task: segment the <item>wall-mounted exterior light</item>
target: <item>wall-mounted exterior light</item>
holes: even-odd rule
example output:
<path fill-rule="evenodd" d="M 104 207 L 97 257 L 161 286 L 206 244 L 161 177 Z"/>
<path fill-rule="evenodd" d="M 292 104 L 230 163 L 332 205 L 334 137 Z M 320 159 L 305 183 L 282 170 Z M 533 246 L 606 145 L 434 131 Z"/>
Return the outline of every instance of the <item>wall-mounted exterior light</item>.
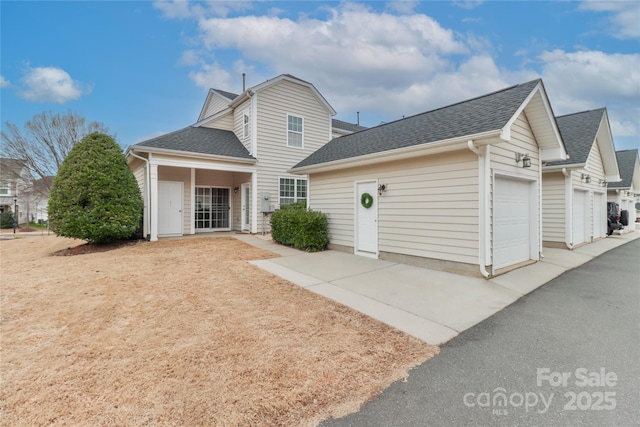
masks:
<path fill-rule="evenodd" d="M 378 187 L 378 191 L 379 195 L 382 195 L 383 192 L 386 191 L 386 185 L 384 184 L 380 184 Z"/>
<path fill-rule="evenodd" d="M 590 183 L 591 181 L 591 176 L 588 174 L 582 173 L 581 176 L 581 181 L 584 181 L 586 183 Z"/>
<path fill-rule="evenodd" d="M 522 160 L 522 166 L 523 168 L 527 168 L 531 167 L 531 160 L 528 154 L 516 153 L 515 156 L 515 162 L 519 164 Z"/>

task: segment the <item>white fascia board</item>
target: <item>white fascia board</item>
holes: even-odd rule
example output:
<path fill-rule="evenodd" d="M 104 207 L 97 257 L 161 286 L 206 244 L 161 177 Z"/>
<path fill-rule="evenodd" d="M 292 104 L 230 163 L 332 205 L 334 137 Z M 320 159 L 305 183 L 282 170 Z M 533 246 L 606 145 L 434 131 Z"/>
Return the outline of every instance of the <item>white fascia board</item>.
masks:
<path fill-rule="evenodd" d="M 541 80 L 522 103 L 514 114 L 504 127 L 502 134 L 505 140 L 510 140 L 510 134 L 512 126 L 529 103 L 539 92 L 549 125 L 552 127 L 556 143 L 553 147 L 541 147 L 541 161 L 558 161 L 565 160 L 569 158 L 564 146 L 562 138 L 542 81 Z"/>
<path fill-rule="evenodd" d="M 209 89 L 207 96 L 205 99 L 205 101 L 201 109 L 201 111 L 198 117 L 199 119 L 200 121 L 205 111 L 207 105 L 210 99 L 213 94 L 213 89 Z"/>
<path fill-rule="evenodd" d="M 551 148 L 541 148 L 540 152 L 541 154 L 541 161 L 547 161 L 545 162 L 554 161 L 560 161 L 567 160 L 566 152 L 563 147 L 555 147 Z"/>
<path fill-rule="evenodd" d="M 200 127 L 212 121 L 230 114 L 233 113 L 233 109 L 229 107 L 227 107 L 227 108 L 211 116 L 205 118 L 191 125 L 191 127 Z"/>
<path fill-rule="evenodd" d="M 435 154 L 458 150 L 467 149 L 469 140 L 473 140 L 477 146 L 496 144 L 501 140 L 496 138 L 501 134 L 499 130 L 484 133 L 412 146 L 403 148 L 385 151 L 318 164 L 289 169 L 287 172 L 300 175 L 323 172 L 369 165 L 383 162 L 407 159 L 422 155 L 426 155 Z"/>
<path fill-rule="evenodd" d="M 596 135 L 596 139 L 601 156 L 605 174 L 608 181 L 614 182 L 620 180 L 619 171 L 612 134 L 609 122 L 606 108 L 602 118 Z"/>
<path fill-rule="evenodd" d="M 563 169 L 578 169 L 586 167 L 586 163 L 575 163 L 573 164 L 563 164 L 561 165 L 543 166 L 541 171 L 546 172 L 560 171 Z"/>
<path fill-rule="evenodd" d="M 234 157 L 215 155 L 200 153 L 189 152 L 152 147 L 136 146 L 137 147 L 131 151 L 136 151 L 150 153 L 165 154 L 169 154 L 173 156 L 182 157 L 199 158 L 215 160 L 226 161 L 230 161 L 238 163 L 249 164 L 255 164 L 257 160 L 255 159 L 246 159 Z"/>

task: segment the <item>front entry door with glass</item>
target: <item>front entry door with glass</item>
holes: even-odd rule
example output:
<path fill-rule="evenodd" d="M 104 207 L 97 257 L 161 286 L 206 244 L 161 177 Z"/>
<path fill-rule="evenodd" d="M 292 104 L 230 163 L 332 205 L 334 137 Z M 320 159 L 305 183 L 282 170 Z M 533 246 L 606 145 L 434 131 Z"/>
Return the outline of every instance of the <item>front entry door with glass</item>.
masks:
<path fill-rule="evenodd" d="M 229 188 L 204 187 L 195 187 L 195 225 L 196 231 L 230 230 L 229 220 L 230 216 Z"/>

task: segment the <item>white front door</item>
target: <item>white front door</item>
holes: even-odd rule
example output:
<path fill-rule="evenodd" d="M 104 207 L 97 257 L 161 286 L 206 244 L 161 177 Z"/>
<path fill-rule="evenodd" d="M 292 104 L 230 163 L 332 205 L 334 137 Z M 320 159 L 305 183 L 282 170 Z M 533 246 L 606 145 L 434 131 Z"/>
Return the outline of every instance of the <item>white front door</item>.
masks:
<path fill-rule="evenodd" d="M 366 182 L 357 182 L 355 186 L 355 246 L 354 251 L 356 254 L 373 257 L 377 257 L 378 253 L 378 212 L 377 181 L 368 181 Z M 367 208 L 363 206 L 362 198 L 365 193 L 371 196 L 372 201 L 371 206 Z"/>
<path fill-rule="evenodd" d="M 182 212 L 183 206 L 183 188 L 184 184 L 181 182 L 174 182 L 160 181 L 158 184 L 158 236 L 179 235 L 183 235 L 183 216 Z"/>
<path fill-rule="evenodd" d="M 493 271 L 505 267 L 532 259 L 531 250 L 533 236 L 531 231 L 533 227 L 531 222 L 538 220 L 533 208 L 531 182 L 503 177 L 496 177 L 494 187 L 493 242 Z"/>
<path fill-rule="evenodd" d="M 586 239 L 586 235 L 585 230 L 587 222 L 586 215 L 588 211 L 586 204 L 587 198 L 587 191 L 574 190 L 573 207 L 573 245 L 584 243 Z"/>
<path fill-rule="evenodd" d="M 241 215 L 242 217 L 241 222 L 243 231 L 250 231 L 251 213 L 251 183 L 245 183 L 241 185 L 241 200 L 242 198 L 241 207 Z"/>

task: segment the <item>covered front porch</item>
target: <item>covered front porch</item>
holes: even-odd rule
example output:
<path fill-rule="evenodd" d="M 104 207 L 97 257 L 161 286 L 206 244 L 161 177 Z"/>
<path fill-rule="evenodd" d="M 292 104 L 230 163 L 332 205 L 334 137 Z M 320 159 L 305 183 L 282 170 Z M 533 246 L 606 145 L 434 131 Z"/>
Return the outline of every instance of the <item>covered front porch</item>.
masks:
<path fill-rule="evenodd" d="M 220 231 L 244 231 L 254 233 L 258 233 L 258 222 L 257 173 L 252 161 L 235 162 L 172 156 L 168 154 L 133 152 L 133 156 L 139 164 L 139 168 L 133 168 L 143 194 L 144 204 L 143 234 L 151 241 L 156 241 L 160 237 L 179 236 Z"/>

